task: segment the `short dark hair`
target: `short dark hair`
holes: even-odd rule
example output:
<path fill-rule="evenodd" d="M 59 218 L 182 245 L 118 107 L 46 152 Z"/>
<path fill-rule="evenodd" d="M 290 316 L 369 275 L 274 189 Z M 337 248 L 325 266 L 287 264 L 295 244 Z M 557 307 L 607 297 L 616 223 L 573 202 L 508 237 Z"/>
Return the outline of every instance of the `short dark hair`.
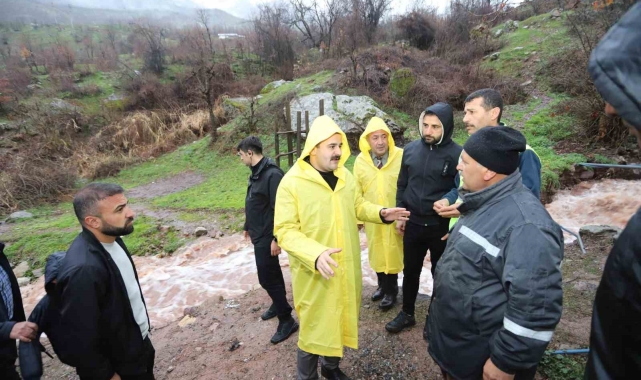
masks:
<path fill-rule="evenodd" d="M 96 213 L 96 204 L 100 201 L 111 196 L 124 193 L 124 189 L 120 185 L 107 183 L 91 183 L 82 188 L 74 197 L 73 202 L 74 211 L 81 225 L 84 225 L 84 218 L 88 215 Z"/>
<path fill-rule="evenodd" d="M 465 99 L 465 103 L 468 103 L 478 98 L 483 98 L 483 108 L 488 111 L 496 107 L 500 109 L 499 115 L 497 121 L 500 122 L 502 114 L 503 108 L 503 100 L 500 93 L 496 90 L 490 88 L 482 89 L 473 92 Z"/>
<path fill-rule="evenodd" d="M 237 147 L 237 151 L 243 150 L 243 152 L 247 152 L 250 150 L 256 154 L 262 154 L 263 146 L 259 138 L 255 136 L 250 136 L 245 138 L 239 143 Z"/>

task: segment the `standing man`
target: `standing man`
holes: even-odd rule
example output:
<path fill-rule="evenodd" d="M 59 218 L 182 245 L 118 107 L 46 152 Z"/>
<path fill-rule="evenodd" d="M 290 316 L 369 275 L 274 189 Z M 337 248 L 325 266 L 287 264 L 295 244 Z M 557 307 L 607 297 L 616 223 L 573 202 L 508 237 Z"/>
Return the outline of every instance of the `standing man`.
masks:
<path fill-rule="evenodd" d="M 458 167 L 465 179 L 461 193 L 463 201 L 459 208 L 462 216 L 449 237 L 446 251 L 437 269 L 428 325 L 428 352 L 441 368 L 446 379 L 534 379 L 537 367 L 560 319 L 562 308 L 562 280 L 560 267 L 563 256 L 564 243 L 560 227 L 554 222 L 541 203 L 522 183 L 522 176 L 518 170 L 519 154 L 526 149 L 524 136 L 514 129 L 500 126 L 479 130 L 467 140 L 463 148 L 462 160 Z"/>
<path fill-rule="evenodd" d="M 317 364 L 321 355 L 321 374 L 328 379 L 350 379 L 338 368 L 340 359 L 343 355 L 343 346 L 358 349 L 358 323 L 362 286 L 362 277 L 357 219 L 365 222 L 384 223 L 407 219 L 408 212 L 399 208 L 385 208 L 369 203 L 362 197 L 354 177 L 344 166 L 350 154 L 346 136 L 329 116 L 320 116 L 314 120 L 309 132 L 301 156 L 284 177 L 277 193 L 274 229 L 280 245 L 289 255 L 295 306 L 301 325 L 298 344 L 297 375 L 298 380 L 318 379 Z"/>
<path fill-rule="evenodd" d="M 487 127 L 502 126 L 501 119 L 503 107 L 503 100 L 499 92 L 493 89 L 486 88 L 474 92 L 467 97 L 465 101 L 464 116 L 463 122 L 465 123 L 468 134 L 472 135 L 482 129 Z M 519 157 L 519 170 L 522 176 L 522 181 L 525 187 L 531 190 L 536 198 L 540 200 L 541 176 L 541 162 L 535 151 L 527 144 L 526 149 Z M 455 224 L 460 213 L 457 209 L 459 205 L 462 201 L 458 193 L 462 187 L 464 182 L 463 175 L 457 176 L 457 186 L 452 189 L 444 198 L 434 203 L 434 209 L 441 217 L 452 218 L 450 222 L 450 230 Z"/>
<path fill-rule="evenodd" d="M 597 291 L 593 309 L 590 340 L 590 348 L 585 376 L 587 380 L 632 378 L 641 373 L 641 284 L 641 211 L 639 208 L 616 241 L 606 261 L 602 278 Z M 589 64 L 589 71 L 596 87 L 606 103 L 605 112 L 609 115 L 620 115 L 641 148 L 641 54 L 641 3 L 636 3 L 607 33 L 593 52 Z"/>
<path fill-rule="evenodd" d="M 292 309 L 286 298 L 286 288 L 278 256 L 282 252 L 273 233 L 274 221 L 274 213 L 277 189 L 283 176 L 283 171 L 276 165 L 274 161 L 262 155 L 262 143 L 257 137 L 251 136 L 242 140 L 237 147 L 238 155 L 243 163 L 251 169 L 245 203 L 245 209 L 246 219 L 244 229 L 245 238 L 250 238 L 254 247 L 259 283 L 265 289 L 272 300 L 271 307 L 260 316 L 264 321 L 278 316 L 279 322 L 276 332 L 271 339 L 271 344 L 276 344 L 285 340 L 294 332 L 298 330 L 298 325 L 291 316 Z"/>
<path fill-rule="evenodd" d="M 454 128 L 452 107 L 446 103 L 436 103 L 425 110 L 419 117 L 419 131 L 422 139 L 409 143 L 404 150 L 397 186 L 396 203 L 397 207 L 405 207 L 412 213 L 408 222 L 397 222 L 397 230 L 403 237 L 404 252 L 403 307 L 395 319 L 388 323 L 385 327 L 388 332 L 396 333 L 416 324 L 414 315 L 415 305 L 423 263 L 428 250 L 430 251 L 431 271 L 433 276 L 447 242 L 440 239 L 447 233 L 449 220 L 438 215 L 433 208 L 433 203 L 440 199 L 455 186 L 456 166 L 462 148 L 451 139 Z"/>
<path fill-rule="evenodd" d="M 56 292 L 60 303 L 60 336 L 66 337 L 65 343 L 58 352 L 62 361 L 75 367 L 81 380 L 153 380 L 155 350 L 149 338 L 150 323 L 135 267 L 128 250 L 120 237 L 134 232 L 134 213 L 129 206 L 122 187 L 114 184 L 93 183 L 86 186 L 75 195 L 73 202 L 74 211 L 83 229 L 70 246 L 59 270 Z"/>
<path fill-rule="evenodd" d="M 397 181 L 402 159 L 403 150 L 396 147 L 390 131 L 382 118 L 372 117 L 359 140 L 359 145 L 361 152 L 357 157 L 354 166 L 354 173 L 359 189 L 367 201 L 387 207 L 394 207 L 397 187 Z M 372 301 L 382 300 L 378 307 L 382 310 L 388 310 L 394 306 L 398 292 L 398 275 L 403 269 L 403 247 L 402 236 L 396 233 L 395 228 L 391 225 L 384 225 L 372 223 L 365 223 L 365 231 L 367 236 L 369 263 L 378 276 L 378 288 L 372 297 Z"/>
<path fill-rule="evenodd" d="M 24 342 L 29 342 L 36 338 L 38 326 L 30 322 L 25 322 L 25 316 L 19 286 L 16 278 L 4 253 L 4 244 L 0 242 L 0 378 L 4 380 L 19 380 L 20 378 L 16 370 L 15 362 L 18 355 L 17 353 L 16 340 Z"/>

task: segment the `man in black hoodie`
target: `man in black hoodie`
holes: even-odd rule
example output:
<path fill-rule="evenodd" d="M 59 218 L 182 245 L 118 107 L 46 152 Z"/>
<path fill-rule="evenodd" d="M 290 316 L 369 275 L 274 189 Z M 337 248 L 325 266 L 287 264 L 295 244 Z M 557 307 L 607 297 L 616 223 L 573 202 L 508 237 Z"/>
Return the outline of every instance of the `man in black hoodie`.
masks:
<path fill-rule="evenodd" d="M 11 380 L 20 379 L 16 371 L 15 364 L 17 356 L 16 339 L 21 341 L 28 342 L 36 338 L 37 326 L 30 322 L 25 322 L 25 316 L 19 287 L 15 276 L 4 253 L 4 244 L 0 242 L 0 379 L 5 380 Z"/>
<path fill-rule="evenodd" d="M 39 302 L 29 316 L 29 322 L 35 323 L 38 327 L 37 337 L 30 342 L 19 342 L 19 361 L 21 374 L 24 380 L 40 380 L 43 374 L 41 353 L 44 349 L 39 340 L 42 333 L 45 333 L 54 350 L 58 356 L 65 355 L 61 352 L 64 348 L 64 336 L 61 336 L 61 331 L 58 327 L 60 322 L 60 313 L 58 307 L 58 302 L 54 292 L 60 266 L 67 252 L 56 252 L 47 257 L 45 268 L 45 286 L 46 294 Z"/>
<path fill-rule="evenodd" d="M 274 212 L 277 189 L 284 174 L 274 161 L 262 155 L 262 142 L 256 136 L 249 136 L 241 141 L 237 147 L 238 155 L 243 163 L 251 169 L 245 203 L 246 219 L 244 229 L 245 239 L 250 238 L 254 247 L 259 283 L 267 292 L 273 302 L 269 309 L 260 316 L 264 321 L 278 316 L 279 322 L 277 330 L 271 339 L 271 343 L 276 344 L 285 340 L 298 329 L 298 325 L 291 316 L 292 308 L 287 301 L 285 284 L 278 256 L 282 252 L 273 233 L 274 225 Z"/>
<path fill-rule="evenodd" d="M 641 259 L 641 208 L 630 220 L 615 244 L 607 259 L 601 281 L 597 290 L 593 311 L 590 341 L 590 349 L 585 375 L 585 379 L 614 379 L 637 378 L 641 373 Z M 610 115 L 619 115 L 641 145 L 641 3 L 637 3 L 607 33 L 592 53 L 589 65 L 589 71 L 596 87 L 606 103 L 605 112 Z"/>
<path fill-rule="evenodd" d="M 420 276 L 427 250 L 430 250 L 431 272 L 434 275 L 437 264 L 446 246 L 446 241 L 441 239 L 448 231 L 449 219 L 440 217 L 433 208 L 433 204 L 444 197 L 455 185 L 456 168 L 462 148 L 452 140 L 454 127 L 452 107 L 446 103 L 436 103 L 425 110 L 419 117 L 419 131 L 422 139 L 410 143 L 405 148 L 398 180 L 396 202 L 398 207 L 406 208 L 411 213 L 408 222 L 397 222 L 397 230 L 403 237 L 404 251 L 403 308 L 395 319 L 386 325 L 386 331 L 397 333 L 416 324 L 414 315 L 416 298 L 418 293 Z"/>
<path fill-rule="evenodd" d="M 154 380 L 153 370 L 155 351 L 149 337 L 150 325 L 146 307 L 133 260 L 120 236 L 131 234 L 134 229 L 133 223 L 135 214 L 128 205 L 123 188 L 114 184 L 94 183 L 86 186 L 75 195 L 73 202 L 74 211 L 83 229 L 70 246 L 60 268 L 55 293 L 60 302 L 60 312 L 59 335 L 64 338 L 58 353 L 61 361 L 74 367 L 81 380 Z"/>

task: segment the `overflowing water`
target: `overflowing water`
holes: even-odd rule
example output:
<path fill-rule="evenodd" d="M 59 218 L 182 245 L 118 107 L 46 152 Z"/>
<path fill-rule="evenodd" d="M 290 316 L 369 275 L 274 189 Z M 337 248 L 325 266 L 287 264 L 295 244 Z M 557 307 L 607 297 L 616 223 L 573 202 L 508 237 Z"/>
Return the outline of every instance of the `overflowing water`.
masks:
<path fill-rule="evenodd" d="M 197 305 L 211 297 L 232 298 L 259 287 L 252 245 L 244 240 L 240 234 L 219 239 L 201 238 L 182 248 L 169 258 L 145 257 L 134 257 L 152 324 L 158 328 L 182 317 L 184 308 Z M 608 224 L 623 228 L 627 221 L 641 205 L 641 181 L 604 180 L 599 182 L 583 182 L 571 190 L 560 191 L 546 208 L 555 220 L 567 228 L 576 231 L 585 224 Z M 21 288 L 26 312 L 30 313 L 44 293 L 43 287 L 44 277 L 32 284 Z M 376 273 L 369 267 L 365 234 L 361 232 L 361 257 L 364 284 L 377 285 Z M 429 295 L 432 291 L 429 254 L 425 261 L 420 281 L 420 292 Z M 286 283 L 290 282 L 289 262 L 285 253 L 279 256 Z M 399 274 L 399 285 L 402 285 L 402 274 Z"/>
<path fill-rule="evenodd" d="M 577 233 L 583 225 L 610 225 L 623 228 L 632 215 L 641 207 L 641 181 L 605 179 L 607 180 L 582 182 L 570 190 L 561 190 L 555 196 L 553 201 L 546 206 L 553 219 L 566 228 Z M 567 233 L 565 238 L 566 244 L 576 239 Z"/>

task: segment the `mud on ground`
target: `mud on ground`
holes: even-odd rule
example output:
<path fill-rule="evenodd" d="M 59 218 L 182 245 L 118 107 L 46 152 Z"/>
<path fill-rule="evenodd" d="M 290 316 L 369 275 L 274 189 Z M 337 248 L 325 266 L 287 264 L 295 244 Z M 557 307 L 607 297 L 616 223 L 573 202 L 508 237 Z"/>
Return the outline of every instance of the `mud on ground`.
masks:
<path fill-rule="evenodd" d="M 281 344 L 273 345 L 268 341 L 277 328 L 277 320 L 261 321 L 260 316 L 269 306 L 269 300 L 262 288 L 233 299 L 211 299 L 187 312 L 194 318 L 193 323 L 181 327 L 178 320 L 160 329 L 153 330 L 151 338 L 156 349 L 155 377 L 160 380 L 171 379 L 295 379 L 297 333 Z M 442 379 L 439 369 L 427 354 L 427 344 L 421 336 L 429 299 L 420 296 L 417 305 L 417 326 L 396 335 L 388 334 L 383 327 L 400 311 L 400 304 L 388 312 L 381 312 L 369 298 L 375 289 L 371 286 L 364 286 L 359 327 L 359 350 L 346 349 L 341 368 L 354 379 Z M 564 311 L 549 350 L 588 347 L 592 305 L 605 260 L 611 247 L 611 238 L 586 238 L 585 242 L 587 255 L 583 255 L 576 243 L 566 246 L 563 269 Z M 57 361 L 45 357 L 45 379 L 77 379 L 73 370 Z M 541 366 L 536 379 L 556 378 L 546 366 Z M 288 297 L 291 303 L 291 285 L 288 283 Z M 580 357 L 575 359 L 580 367 L 584 360 Z"/>

